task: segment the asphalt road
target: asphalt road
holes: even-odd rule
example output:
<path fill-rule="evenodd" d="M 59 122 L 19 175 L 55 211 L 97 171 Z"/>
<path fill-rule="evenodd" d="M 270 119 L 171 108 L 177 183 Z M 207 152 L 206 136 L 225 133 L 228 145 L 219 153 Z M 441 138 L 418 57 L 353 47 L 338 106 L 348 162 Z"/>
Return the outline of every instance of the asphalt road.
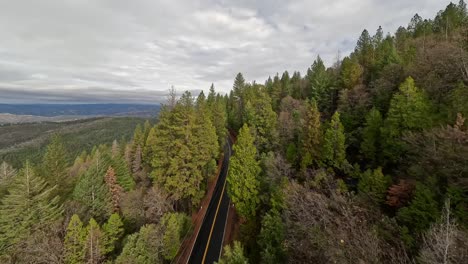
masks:
<path fill-rule="evenodd" d="M 214 190 L 212 198 L 210 202 L 201 227 L 193 247 L 188 263 L 193 264 L 197 264 L 204 263 L 211 264 L 219 259 L 223 244 L 225 227 L 229 208 L 229 200 L 226 187 L 226 180 L 229 164 L 229 160 L 231 153 L 231 143 L 229 138 L 224 151 L 224 159 L 220 174 Z"/>

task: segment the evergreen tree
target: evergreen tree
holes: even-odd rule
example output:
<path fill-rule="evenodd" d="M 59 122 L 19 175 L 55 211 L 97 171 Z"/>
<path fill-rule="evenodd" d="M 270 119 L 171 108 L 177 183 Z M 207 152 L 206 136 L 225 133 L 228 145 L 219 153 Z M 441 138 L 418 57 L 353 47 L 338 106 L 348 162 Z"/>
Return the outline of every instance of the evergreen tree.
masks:
<path fill-rule="evenodd" d="M 145 141 L 145 137 L 143 129 L 141 125 L 142 124 L 138 124 L 135 129 L 133 137 L 133 147 L 132 149 L 134 152 L 138 145 L 139 146 L 144 146 Z"/>
<path fill-rule="evenodd" d="M 43 159 L 43 175 L 45 180 L 52 186 L 57 185 L 56 194 L 61 193 L 67 189 L 68 179 L 68 173 L 67 169 L 69 165 L 68 160 L 68 154 L 64 145 L 62 138 L 58 135 L 53 135 L 51 142 L 47 147 L 46 152 Z"/>
<path fill-rule="evenodd" d="M 67 264 L 79 264 L 84 263 L 85 255 L 85 245 L 86 231 L 78 215 L 74 214 L 71 218 L 67 228 L 64 243 L 64 262 Z"/>
<path fill-rule="evenodd" d="M 382 117 L 380 113 L 376 108 L 372 108 L 370 112 L 367 114 L 366 119 L 365 126 L 362 133 L 362 139 L 360 151 L 364 156 L 368 160 L 374 165 L 378 159 L 377 156 L 379 152 L 380 145 L 380 131 L 383 124 Z"/>
<path fill-rule="evenodd" d="M 161 220 L 161 224 L 165 229 L 163 237 L 163 255 L 166 260 L 173 260 L 177 253 L 182 242 L 183 237 L 186 235 L 190 228 L 190 220 L 187 216 L 182 213 L 166 213 Z"/>
<path fill-rule="evenodd" d="M 259 152 L 267 152 L 273 148 L 275 141 L 276 143 L 277 133 L 276 129 L 277 123 L 277 115 L 273 110 L 271 106 L 271 102 L 269 97 L 267 93 L 257 88 L 256 95 L 250 96 L 245 107 L 245 122 L 251 129 L 255 131 L 256 136 L 255 143 Z"/>
<path fill-rule="evenodd" d="M 309 69 L 306 78 L 308 79 L 310 88 L 310 98 L 316 101 L 320 109 L 325 109 L 332 104 L 331 99 L 332 99 L 330 85 L 331 87 L 331 79 L 328 74 L 325 65 L 319 55 L 317 58 Z"/>
<path fill-rule="evenodd" d="M 370 36 L 369 32 L 365 29 L 364 29 L 359 38 L 356 45 L 355 52 L 358 56 L 359 62 L 365 69 L 370 69 L 373 64 L 375 56 L 374 51 L 374 47 L 372 38 Z"/>
<path fill-rule="evenodd" d="M 106 165 L 108 164 L 114 168 L 117 179 L 117 183 L 126 191 L 128 191 L 134 189 L 135 185 L 135 181 L 132 176 L 128 166 L 122 157 L 118 156 L 113 159 L 109 159 L 108 155 L 104 155 L 104 160 L 106 163 L 102 165 Z M 135 163 L 135 159 L 133 159 L 134 164 Z M 133 152 L 137 154 L 137 151 Z"/>
<path fill-rule="evenodd" d="M 92 264 L 96 264 L 100 263 L 104 257 L 104 243 L 103 245 L 104 239 L 103 234 L 100 228 L 98 223 L 92 218 L 91 218 L 88 225 L 86 229 L 87 233 L 85 244 L 85 255 L 86 263 Z"/>
<path fill-rule="evenodd" d="M 149 134 L 152 127 L 150 122 L 148 121 L 150 120 L 146 120 L 143 126 L 143 139 L 141 143 L 141 148 L 143 149 L 145 146 L 145 144 Z"/>
<path fill-rule="evenodd" d="M 280 214 L 276 210 L 272 210 L 264 216 L 262 220 L 262 225 L 258 241 L 259 245 L 262 250 L 261 255 L 262 259 L 262 263 L 284 263 L 286 255 L 283 246 L 285 233 L 284 228 Z"/>
<path fill-rule="evenodd" d="M 355 60 L 347 57 L 343 59 L 341 67 L 341 79 L 342 83 L 345 88 L 350 89 L 357 85 L 361 82 L 361 79 L 363 74 L 363 70 L 362 66 Z"/>
<path fill-rule="evenodd" d="M 119 144 L 117 140 L 114 140 L 112 144 L 111 151 L 112 154 L 112 158 L 114 158 L 120 155 L 120 148 Z"/>
<path fill-rule="evenodd" d="M 320 115 L 316 102 L 314 100 L 308 104 L 307 109 L 306 116 L 304 122 L 305 122 L 303 130 L 302 151 L 301 150 L 302 158 L 301 166 L 303 170 L 314 163 L 318 165 L 320 156 L 320 150 L 322 138 Z"/>
<path fill-rule="evenodd" d="M 419 131 L 430 126 L 431 122 L 430 108 L 431 108 L 430 104 L 424 93 L 422 92 L 415 86 L 414 81 L 411 77 L 408 77 L 405 82 L 400 85 L 399 92 L 394 95 L 391 101 L 390 107 L 382 131 L 382 136 L 383 140 L 382 145 L 383 153 L 387 159 L 394 162 L 399 160 L 404 152 L 405 146 L 401 139 L 401 137 L 405 131 Z"/>
<path fill-rule="evenodd" d="M 104 218 L 108 216 L 112 210 L 111 195 L 104 181 L 104 177 L 106 173 L 107 168 L 105 163 L 99 152 L 97 152 L 93 160 L 93 165 L 81 176 L 76 185 L 73 194 L 73 198 L 84 206 L 92 216 Z"/>
<path fill-rule="evenodd" d="M 245 257 L 244 252 L 242 245 L 238 241 L 234 241 L 233 247 L 229 246 L 229 245 L 225 247 L 223 253 L 224 251 L 222 258 L 216 263 L 221 264 L 247 264 L 249 263 L 247 258 Z"/>
<path fill-rule="evenodd" d="M 429 228 L 431 224 L 437 220 L 439 214 L 439 210 L 437 202 L 435 199 L 435 194 L 428 186 L 418 183 L 414 192 L 413 198 L 409 206 L 400 209 L 397 214 L 397 219 L 405 228 L 402 229 L 402 236 L 407 245 L 410 246 L 414 243 L 414 238 Z"/>
<path fill-rule="evenodd" d="M 152 176 L 158 184 L 166 189 L 172 196 L 176 200 L 180 201 L 184 200 L 189 203 L 187 205 L 199 203 L 204 193 L 203 184 L 208 174 L 211 174 L 215 166 L 215 161 L 213 160 L 218 152 L 218 148 L 215 128 L 204 111 L 195 111 L 193 100 L 190 93 L 186 92 L 176 104 L 172 111 L 163 110 L 160 115 L 160 120 L 156 127 L 156 133 L 157 143 L 154 147 L 154 155 L 152 161 L 153 170 Z"/>
<path fill-rule="evenodd" d="M 372 201 L 378 204 L 382 204 L 385 200 L 388 187 L 390 186 L 392 182 L 390 176 L 386 176 L 382 173 L 382 169 L 380 167 L 372 171 L 369 169 L 362 173 L 359 180 L 358 187 L 359 192 L 363 194 L 367 197 Z"/>
<path fill-rule="evenodd" d="M 162 235 L 161 228 L 155 225 L 151 224 L 152 225 L 146 225 L 141 228 L 138 233 L 132 234 L 128 237 L 121 254 L 118 257 L 114 263 L 121 264 L 160 264 L 164 263 L 162 256 L 163 247 L 162 238 L 161 240 Z"/>
<path fill-rule="evenodd" d="M 132 165 L 132 172 L 135 174 L 142 170 L 142 149 L 140 145 L 138 145 L 135 151 L 134 156 L 133 162 Z"/>
<path fill-rule="evenodd" d="M 231 158 L 229 171 L 227 179 L 228 194 L 235 205 L 237 211 L 242 217 L 251 218 L 255 216 L 258 205 L 260 201 L 259 196 L 259 191 L 260 183 L 258 178 L 261 169 L 259 163 L 256 159 L 257 151 L 254 144 L 254 137 L 252 136 L 250 128 L 245 124 L 241 129 L 238 136 L 237 141 L 233 148 L 234 152 L 233 156 Z"/>
<path fill-rule="evenodd" d="M 324 137 L 322 155 L 323 159 L 327 164 L 336 168 L 341 168 L 344 163 L 346 159 L 346 152 L 344 128 L 340 121 L 340 116 L 339 112 L 335 112 L 335 114 L 333 115 L 329 126 L 326 130 Z"/>
<path fill-rule="evenodd" d="M 111 215 L 107 221 L 103 226 L 103 254 L 108 255 L 106 254 L 112 253 L 115 249 L 117 242 L 121 239 L 123 234 L 124 234 L 123 224 L 122 220 L 118 214 L 115 213 Z"/>
<path fill-rule="evenodd" d="M 10 165 L 4 161 L 3 161 L 1 165 L 0 166 L 0 199 L 4 194 L 5 196 L 8 187 L 14 179 L 16 175 L 16 170 Z"/>
<path fill-rule="evenodd" d="M 143 157 L 142 159 L 144 164 L 150 165 L 154 155 L 154 150 L 155 146 L 157 143 L 156 131 L 155 127 L 152 127 L 147 138 L 143 152 Z"/>
<path fill-rule="evenodd" d="M 17 243 L 29 235 L 35 226 L 46 223 L 49 221 L 57 219 L 62 213 L 62 208 L 58 203 L 60 197 L 51 195 L 56 186 L 49 188 L 44 180 L 35 174 L 28 161 L 20 171 L 12 184 L 8 189 L 8 194 L 3 197 L 0 204 L 0 255 Z"/>
<path fill-rule="evenodd" d="M 242 74 L 238 73 L 234 81 L 231 100 L 232 102 L 230 111 L 231 119 L 230 117 L 231 123 L 231 127 L 236 130 L 239 129 L 244 122 L 243 119 L 243 115 L 245 104 L 245 99 L 244 92 L 246 84 L 245 85 L 245 80 Z"/>

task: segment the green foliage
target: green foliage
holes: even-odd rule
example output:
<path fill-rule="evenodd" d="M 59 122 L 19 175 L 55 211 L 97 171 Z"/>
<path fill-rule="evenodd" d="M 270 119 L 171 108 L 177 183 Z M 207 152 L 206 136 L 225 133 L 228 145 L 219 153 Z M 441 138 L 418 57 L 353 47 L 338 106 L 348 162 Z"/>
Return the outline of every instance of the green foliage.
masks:
<path fill-rule="evenodd" d="M 77 156 L 84 151 L 90 152 L 93 146 L 103 144 L 109 144 L 115 139 L 122 139 L 129 140 L 136 125 L 143 122 L 143 119 L 132 117 L 113 117 L 111 118 L 95 118 L 75 121 L 55 123 L 47 122 L 28 124 L 19 124 L 4 126 L 0 126 L 0 160 L 5 160 L 16 168 L 20 167 L 25 160 L 29 160 L 34 164 L 39 164 L 42 160 L 51 135 L 55 133 L 60 135 L 63 144 L 68 156 L 72 158 Z M 13 139 L 8 135 L 14 135 Z"/>
<path fill-rule="evenodd" d="M 173 260 L 177 253 L 184 237 L 190 229 L 191 225 L 190 218 L 186 215 L 182 213 L 167 213 L 162 217 L 161 224 L 165 229 L 163 237 L 163 249 L 164 247 L 163 255 L 164 259 L 169 260 Z"/>
<path fill-rule="evenodd" d="M 214 85 L 212 84 L 207 100 L 207 105 L 209 109 L 208 113 L 211 118 L 211 122 L 215 128 L 219 146 L 221 151 L 225 143 L 227 132 L 226 126 L 227 124 L 227 117 L 226 106 L 225 102 L 221 96 L 215 94 Z"/>
<path fill-rule="evenodd" d="M 115 213 L 111 215 L 107 221 L 103 226 L 103 254 L 108 255 L 106 254 L 112 253 L 115 249 L 117 243 L 122 237 L 124 231 L 123 227 L 123 223 L 122 220 L 118 214 Z"/>
<path fill-rule="evenodd" d="M 234 241 L 233 247 L 229 246 L 229 245 L 224 248 L 224 253 L 222 257 L 217 264 L 247 264 L 249 263 L 247 258 L 245 257 L 243 248 L 240 242 L 236 241 Z"/>
<path fill-rule="evenodd" d="M 15 176 L 16 176 L 16 170 L 9 164 L 4 161 L 0 164 L 0 199 L 5 195 L 9 186 L 12 182 L 13 181 Z"/>
<path fill-rule="evenodd" d="M 408 228 L 405 230 L 410 230 L 414 237 L 421 233 L 430 227 L 431 223 L 435 222 L 439 215 L 439 210 L 435 195 L 433 191 L 429 187 L 422 184 L 418 183 L 414 192 L 413 198 L 409 206 L 400 209 L 397 214 L 397 218 L 399 222 Z M 409 238 L 408 241 L 412 241 Z"/>
<path fill-rule="evenodd" d="M 219 148 L 215 129 L 204 110 L 195 111 L 193 100 L 190 93 L 185 93 L 177 103 L 172 110 L 166 108 L 161 111 L 159 122 L 156 127 L 156 145 L 154 145 L 152 163 L 153 170 L 152 175 L 156 182 L 172 195 L 177 200 L 183 199 L 196 206 L 200 201 L 204 193 L 203 184 L 205 179 L 213 173 L 213 160 L 217 155 Z"/>
<path fill-rule="evenodd" d="M 110 167 L 111 165 L 113 169 L 114 168 L 116 175 L 118 184 L 126 191 L 132 190 L 135 186 L 135 182 L 127 165 L 125 161 L 121 155 L 117 156 L 108 161 Z"/>
<path fill-rule="evenodd" d="M 313 164 L 319 165 L 320 154 L 322 138 L 321 123 L 321 116 L 316 103 L 314 99 L 307 107 L 307 110 L 302 135 L 302 149 L 301 153 L 302 155 L 301 168 L 304 169 Z"/>
<path fill-rule="evenodd" d="M 64 145 L 61 137 L 57 134 L 52 137 L 51 143 L 47 146 L 45 154 L 42 162 L 44 179 L 52 186 L 56 185 L 58 186 L 57 190 L 62 192 L 66 189 L 65 184 L 67 184 L 68 173 L 67 169 L 69 165 L 68 162 L 68 153 Z"/>
<path fill-rule="evenodd" d="M 341 168 L 344 163 L 346 159 L 346 152 L 344 128 L 340 121 L 340 116 L 339 112 L 335 112 L 335 113 L 332 117 L 330 124 L 326 131 L 324 135 L 324 140 L 322 152 L 322 158 L 325 162 L 327 164 L 336 168 Z"/>
<path fill-rule="evenodd" d="M 317 58 L 309 69 L 308 68 L 306 79 L 308 80 L 310 88 L 310 98 L 316 101 L 318 105 L 321 110 L 328 110 L 332 104 L 332 92 L 331 88 L 332 80 L 328 72 L 327 74 L 326 68 L 320 56 L 317 56 Z"/>
<path fill-rule="evenodd" d="M 400 85 L 399 92 L 393 96 L 382 131 L 383 143 L 383 153 L 385 157 L 392 161 L 396 161 L 400 159 L 405 150 L 405 146 L 401 139 L 402 134 L 406 131 L 417 131 L 429 127 L 431 124 L 431 108 L 430 103 L 423 92 L 416 87 L 412 78 L 408 77 L 405 82 Z"/>
<path fill-rule="evenodd" d="M 271 104 L 270 99 L 267 93 L 257 88 L 258 92 L 250 96 L 247 100 L 244 112 L 245 119 L 244 117 L 245 122 L 251 129 L 255 131 L 256 136 L 255 143 L 259 152 L 266 152 L 272 149 L 272 147 L 276 141 L 277 135 L 276 127 L 277 125 L 277 115 L 273 110 Z"/>
<path fill-rule="evenodd" d="M 243 118 L 244 108 L 246 103 L 245 92 L 246 85 L 245 80 L 242 74 L 238 73 L 234 81 L 232 92 L 230 95 L 229 101 L 228 116 L 228 120 L 230 127 L 236 131 L 241 127 L 244 122 Z"/>
<path fill-rule="evenodd" d="M 262 221 L 262 225 L 258 241 L 259 245 L 262 250 L 261 255 L 262 259 L 262 263 L 284 263 L 286 258 L 285 250 L 283 247 L 284 238 L 285 234 L 284 227 L 280 214 L 275 210 L 271 210 L 263 217 Z"/>
<path fill-rule="evenodd" d="M 162 247 L 161 233 L 160 228 L 155 225 L 151 224 L 152 225 L 146 225 L 141 228 L 138 233 L 132 234 L 128 237 L 124 247 L 121 254 L 117 258 L 115 262 L 117 264 L 155 264 L 164 263 L 161 255 Z"/>
<path fill-rule="evenodd" d="M 386 193 L 388 188 L 392 182 L 390 176 L 386 176 L 382 173 L 382 169 L 380 167 L 372 171 L 369 169 L 362 173 L 359 180 L 358 187 L 359 192 L 363 194 L 372 201 L 377 204 L 380 204 L 384 202 L 386 197 Z"/>
<path fill-rule="evenodd" d="M 67 264 L 80 264 L 84 262 L 85 256 L 85 245 L 86 231 L 78 215 L 74 214 L 71 218 L 67 228 L 65 237 L 64 242 L 64 262 Z"/>
<path fill-rule="evenodd" d="M 91 167 L 81 176 L 77 183 L 73 192 L 73 199 L 79 202 L 89 213 L 92 217 L 107 218 L 110 214 L 112 209 L 111 200 L 111 196 L 107 186 L 105 185 L 104 178 L 108 167 L 99 151 L 94 156 Z"/>
<path fill-rule="evenodd" d="M 104 257 L 104 235 L 100 228 L 99 224 L 92 218 L 91 218 L 88 225 L 86 229 L 87 234 L 85 244 L 85 258 L 87 263 L 99 263 Z"/>
<path fill-rule="evenodd" d="M 234 153 L 231 158 L 227 180 L 228 194 L 235 205 L 237 211 L 242 217 L 251 218 L 255 216 L 258 204 L 259 204 L 259 188 L 260 183 L 258 178 L 261 169 L 259 163 L 256 159 L 257 151 L 254 144 L 254 137 L 252 136 L 250 128 L 245 123 L 239 133 L 236 143 L 233 148 Z"/>
<path fill-rule="evenodd" d="M 28 236 L 36 225 L 45 224 L 49 221 L 57 219 L 62 213 L 62 207 L 58 204 L 59 196 L 50 196 L 56 187 L 49 188 L 45 180 L 36 175 L 29 162 L 26 162 L 24 166 L 20 171 L 12 184 L 8 189 L 8 194 L 3 197 L 0 204 L 0 255 L 9 249 L 9 248 Z"/>
<path fill-rule="evenodd" d="M 341 80 L 345 88 L 350 89 L 357 85 L 361 82 L 361 80 L 363 73 L 363 69 L 361 65 L 356 61 L 347 57 L 343 59 L 341 67 Z"/>
<path fill-rule="evenodd" d="M 380 131 L 383 124 L 382 117 L 380 113 L 376 108 L 372 108 L 370 112 L 367 114 L 366 119 L 365 126 L 362 133 L 362 139 L 360 151 L 364 156 L 367 160 L 374 164 L 378 161 L 378 157 L 380 145 Z"/>

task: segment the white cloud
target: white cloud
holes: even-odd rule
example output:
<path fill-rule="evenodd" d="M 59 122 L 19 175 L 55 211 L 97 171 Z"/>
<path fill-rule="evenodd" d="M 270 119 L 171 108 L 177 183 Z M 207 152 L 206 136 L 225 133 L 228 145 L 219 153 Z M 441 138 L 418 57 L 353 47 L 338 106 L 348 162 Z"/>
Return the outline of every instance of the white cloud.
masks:
<path fill-rule="evenodd" d="M 37 92 L 53 94 L 52 99 L 64 93 L 68 99 L 85 100 L 89 90 L 100 91 L 92 94 L 112 98 L 117 94 L 129 97 L 129 100 L 147 102 L 151 94 L 160 96 L 173 85 L 180 90 L 207 89 L 213 81 L 218 90 L 226 92 L 231 88 L 233 78 L 237 72 L 243 72 L 247 79 L 262 82 L 269 76 L 278 72 L 299 70 L 303 73 L 319 53 L 329 65 L 339 50 L 345 55 L 353 49 L 357 38 L 363 29 L 367 28 L 372 34 L 381 24 L 386 32 L 394 32 L 399 25 L 406 25 L 416 11 L 424 17 L 432 17 L 449 2 L 437 0 L 396 0 L 392 1 L 376 0 L 351 0 L 331 1 L 327 0 L 291 1 L 267 0 L 254 1 L 194 0 L 175 1 L 167 0 L 48 0 L 34 1 L 16 0 L 3 2 L 0 14 L 0 101 L 43 100 L 48 96 L 27 98 L 23 96 L 34 96 Z M 2 96 L 2 90 L 8 91 L 9 97 Z"/>

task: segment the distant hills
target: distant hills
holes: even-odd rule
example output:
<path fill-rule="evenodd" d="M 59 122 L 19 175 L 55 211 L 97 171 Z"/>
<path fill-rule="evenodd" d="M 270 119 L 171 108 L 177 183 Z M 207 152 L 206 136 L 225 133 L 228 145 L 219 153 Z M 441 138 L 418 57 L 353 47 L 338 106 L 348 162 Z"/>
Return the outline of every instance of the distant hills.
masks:
<path fill-rule="evenodd" d="M 27 115 L 47 117 L 66 116 L 130 116 L 147 117 L 154 116 L 160 111 L 160 105 L 121 104 L 0 104 L 0 113 L 18 115 Z"/>

